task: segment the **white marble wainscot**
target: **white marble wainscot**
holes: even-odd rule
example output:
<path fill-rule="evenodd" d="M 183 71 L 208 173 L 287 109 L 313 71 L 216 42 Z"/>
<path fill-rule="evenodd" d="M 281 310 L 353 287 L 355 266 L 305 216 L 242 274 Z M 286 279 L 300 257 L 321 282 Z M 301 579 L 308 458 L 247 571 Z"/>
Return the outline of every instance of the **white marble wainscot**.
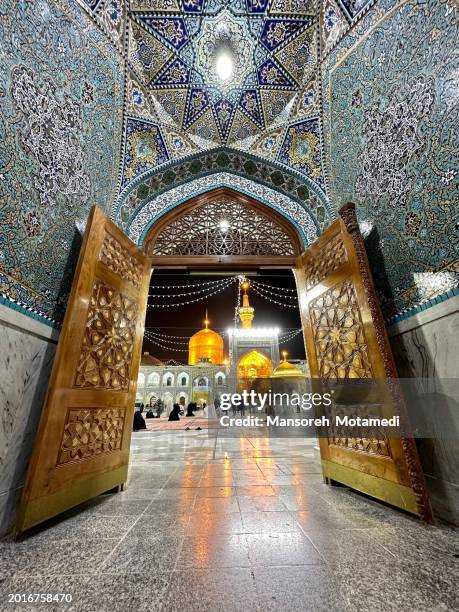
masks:
<path fill-rule="evenodd" d="M 428 485 L 435 516 L 459 526 L 459 397 L 457 391 L 459 381 L 459 296 L 455 296 L 388 328 L 389 336 L 400 377 L 423 379 L 423 392 L 434 393 L 442 405 L 442 419 L 447 419 L 449 435 L 445 437 L 443 433 L 428 439 L 418 439 L 417 443 Z M 437 423 L 433 420 L 432 429 L 445 431 L 445 423 Z M 452 379 L 458 379 L 456 385 Z"/>
<path fill-rule="evenodd" d="M 14 526 L 17 507 L 21 494 L 46 392 L 59 333 L 48 326 L 17 311 L 0 304 L 0 536 L 6 535 Z"/>

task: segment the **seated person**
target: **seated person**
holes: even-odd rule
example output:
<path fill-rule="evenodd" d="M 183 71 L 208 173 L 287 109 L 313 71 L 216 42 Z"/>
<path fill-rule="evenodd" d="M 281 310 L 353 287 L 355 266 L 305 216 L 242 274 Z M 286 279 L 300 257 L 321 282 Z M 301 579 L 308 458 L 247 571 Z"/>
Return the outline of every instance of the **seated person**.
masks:
<path fill-rule="evenodd" d="M 179 417 L 180 411 L 180 407 L 177 403 L 173 405 L 173 408 L 169 416 L 168 420 L 171 421 L 179 421 L 180 419 L 180 415 Z"/>
<path fill-rule="evenodd" d="M 154 418 L 154 414 L 152 408 L 150 407 L 147 411 L 145 417 L 146 418 Z"/>
<path fill-rule="evenodd" d="M 195 405 L 194 404 L 190 402 L 187 407 L 187 410 L 186 417 L 194 417 L 195 415 L 193 411 Z"/>
<path fill-rule="evenodd" d="M 133 426 L 133 431 L 137 431 L 141 430 L 146 429 L 146 423 L 139 410 L 136 409 L 134 413 Z"/>

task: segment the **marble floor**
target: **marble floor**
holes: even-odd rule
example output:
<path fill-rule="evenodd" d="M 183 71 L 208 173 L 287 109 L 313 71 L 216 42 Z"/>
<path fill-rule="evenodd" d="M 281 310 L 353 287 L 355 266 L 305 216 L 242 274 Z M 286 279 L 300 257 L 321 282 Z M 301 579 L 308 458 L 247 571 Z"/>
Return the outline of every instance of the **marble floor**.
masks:
<path fill-rule="evenodd" d="M 131 467 L 128 486 L 123 493 L 102 496 L 28 534 L 21 541 L 0 543 L 1 610 L 49 610 L 128 611 L 153 610 L 176 611 L 348 611 L 418 611 L 457 610 L 458 558 L 458 533 L 445 526 L 427 527 L 400 512 L 382 506 L 344 488 L 328 487 L 323 483 L 311 441 L 284 439 L 215 438 L 204 431 L 146 431 L 133 434 Z M 8 604 L 9 593 L 71 593 L 73 603 Z"/>

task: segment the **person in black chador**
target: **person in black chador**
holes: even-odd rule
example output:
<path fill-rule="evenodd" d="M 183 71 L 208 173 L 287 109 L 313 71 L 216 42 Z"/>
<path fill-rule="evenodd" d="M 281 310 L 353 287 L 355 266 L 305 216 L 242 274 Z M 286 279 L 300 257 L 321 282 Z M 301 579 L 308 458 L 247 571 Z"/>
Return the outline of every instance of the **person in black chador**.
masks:
<path fill-rule="evenodd" d="M 190 402 L 187 407 L 187 410 L 186 417 L 194 417 L 195 415 L 193 411 L 194 407 L 194 404 Z"/>
<path fill-rule="evenodd" d="M 179 417 L 180 411 L 180 407 L 177 403 L 173 405 L 173 408 L 169 416 L 168 420 L 171 421 L 179 421 L 180 419 L 180 415 Z"/>
<path fill-rule="evenodd" d="M 139 410 L 135 410 L 134 414 L 133 425 L 133 431 L 137 431 L 141 430 L 146 429 L 146 423 Z"/>

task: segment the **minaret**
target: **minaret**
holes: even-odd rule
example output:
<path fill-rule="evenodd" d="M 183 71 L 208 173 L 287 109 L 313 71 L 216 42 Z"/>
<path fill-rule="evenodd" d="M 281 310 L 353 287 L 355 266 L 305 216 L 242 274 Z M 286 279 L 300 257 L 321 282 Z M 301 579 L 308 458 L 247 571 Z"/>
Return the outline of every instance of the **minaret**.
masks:
<path fill-rule="evenodd" d="M 250 329 L 252 326 L 252 321 L 254 317 L 254 308 L 250 306 L 249 302 L 249 298 L 247 294 L 247 290 L 250 284 L 246 281 L 240 286 L 244 291 L 243 298 L 243 302 L 242 307 L 239 308 L 239 316 L 241 320 L 242 326 L 245 329 Z"/>

